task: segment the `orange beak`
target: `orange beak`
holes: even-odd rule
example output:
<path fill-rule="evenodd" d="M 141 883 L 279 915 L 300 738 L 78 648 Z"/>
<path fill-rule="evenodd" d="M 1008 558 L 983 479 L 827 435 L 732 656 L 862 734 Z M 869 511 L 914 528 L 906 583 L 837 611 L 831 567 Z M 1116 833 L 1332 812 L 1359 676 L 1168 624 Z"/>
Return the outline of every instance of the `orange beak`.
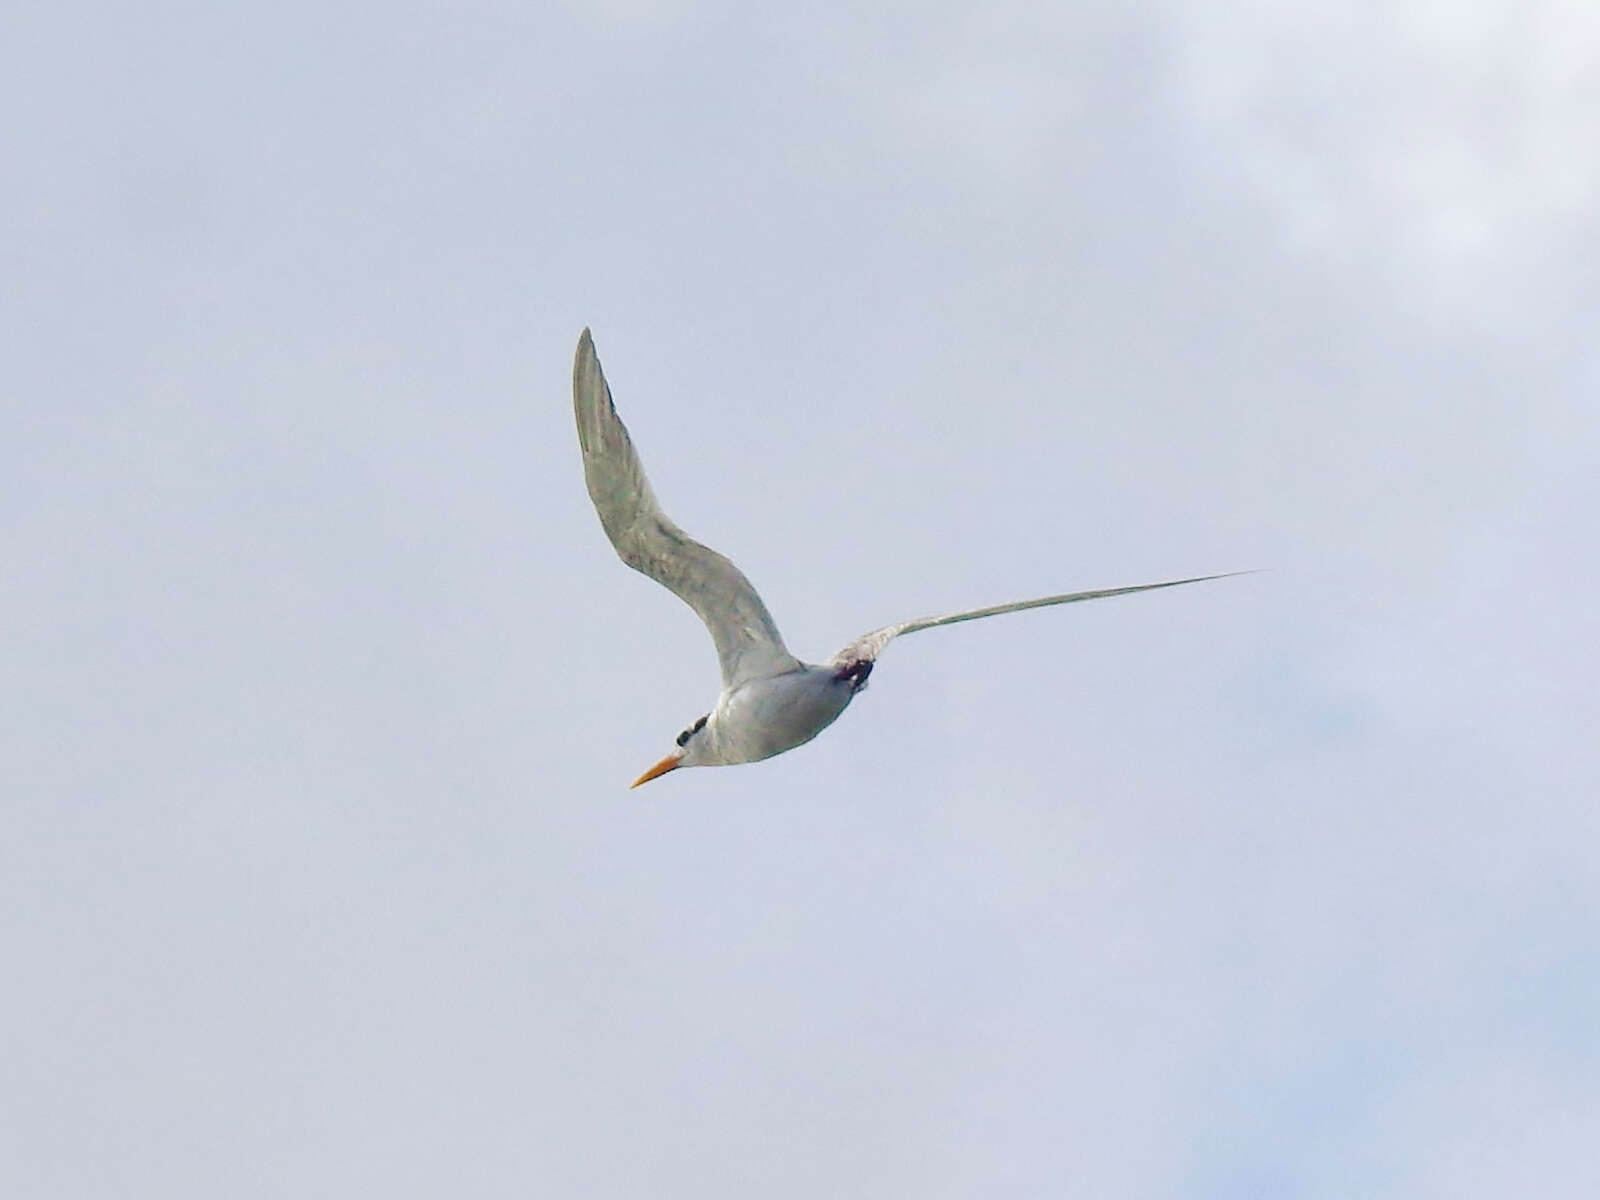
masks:
<path fill-rule="evenodd" d="M 651 767 L 629 786 L 635 788 L 679 767 L 680 765 L 681 755 L 670 755 Z"/>

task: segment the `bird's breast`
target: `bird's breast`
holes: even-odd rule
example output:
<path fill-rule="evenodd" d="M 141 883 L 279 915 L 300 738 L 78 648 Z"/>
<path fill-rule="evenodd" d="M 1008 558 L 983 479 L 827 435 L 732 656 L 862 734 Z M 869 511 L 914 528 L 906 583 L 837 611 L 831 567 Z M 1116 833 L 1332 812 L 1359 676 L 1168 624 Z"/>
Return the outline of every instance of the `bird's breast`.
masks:
<path fill-rule="evenodd" d="M 728 762 L 749 762 L 771 757 L 809 741 L 833 722 L 848 705 L 853 694 L 850 684 L 837 682 L 831 669 L 810 666 L 780 675 L 748 682 L 723 698 L 717 720 L 719 742 L 729 755 Z"/>

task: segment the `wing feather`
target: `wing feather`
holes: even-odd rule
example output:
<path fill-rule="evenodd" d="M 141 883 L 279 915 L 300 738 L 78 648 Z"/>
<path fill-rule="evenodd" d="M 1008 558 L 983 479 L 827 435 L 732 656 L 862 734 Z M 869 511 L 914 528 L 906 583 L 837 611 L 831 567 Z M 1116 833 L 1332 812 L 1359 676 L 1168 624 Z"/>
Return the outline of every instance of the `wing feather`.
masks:
<path fill-rule="evenodd" d="M 725 690 L 753 678 L 781 674 L 801 665 L 787 650 L 772 617 L 750 582 L 729 559 L 689 537 L 662 512 L 626 429 L 617 414 L 587 327 L 578 341 L 573 370 L 574 409 L 583 456 L 586 485 L 605 532 L 624 563 L 660 583 L 686 602 L 704 622 L 716 646 Z"/>
<path fill-rule="evenodd" d="M 1233 576 L 1252 572 L 1230 572 L 1221 574 L 1170 581 L 1106 589 L 1083 591 L 1009 603 L 946 615 L 920 618 L 884 627 L 865 634 L 837 653 L 829 664 L 837 669 L 862 661 L 873 662 L 890 642 L 899 636 L 929 628 L 985 618 L 1034 608 L 1064 604 L 1173 587 Z"/>

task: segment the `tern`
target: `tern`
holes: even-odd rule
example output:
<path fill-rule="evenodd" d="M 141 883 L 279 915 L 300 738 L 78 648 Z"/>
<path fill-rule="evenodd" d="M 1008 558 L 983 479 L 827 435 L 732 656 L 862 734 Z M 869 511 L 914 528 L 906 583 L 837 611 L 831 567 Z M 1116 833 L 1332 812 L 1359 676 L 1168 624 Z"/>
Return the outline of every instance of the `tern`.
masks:
<path fill-rule="evenodd" d="M 629 435 L 616 410 L 588 328 L 580 336 L 574 360 L 573 397 L 587 489 L 609 540 L 624 563 L 672 591 L 696 612 L 710 632 L 721 667 L 722 691 L 715 708 L 676 735 L 676 748 L 629 785 L 633 788 L 681 767 L 733 765 L 763 760 L 802 745 L 833 723 L 866 685 L 878 657 L 894 638 L 925 629 L 1031 609 L 1173 587 L 1248 573 L 1238 572 L 1054 595 L 888 625 L 859 636 L 824 664 L 804 663 L 789 652 L 764 602 L 744 574 L 726 557 L 691 538 L 662 512 Z"/>

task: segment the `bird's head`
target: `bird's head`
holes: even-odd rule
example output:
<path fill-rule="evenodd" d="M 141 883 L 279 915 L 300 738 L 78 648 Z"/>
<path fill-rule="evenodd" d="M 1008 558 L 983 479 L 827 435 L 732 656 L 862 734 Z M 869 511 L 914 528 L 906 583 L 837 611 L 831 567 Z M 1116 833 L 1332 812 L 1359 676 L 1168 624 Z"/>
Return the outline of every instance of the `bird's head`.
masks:
<path fill-rule="evenodd" d="M 650 768 L 629 786 L 635 788 L 679 767 L 703 765 L 711 761 L 709 757 L 709 740 L 705 732 L 709 718 L 709 714 L 700 717 L 676 737 L 677 749 Z"/>

